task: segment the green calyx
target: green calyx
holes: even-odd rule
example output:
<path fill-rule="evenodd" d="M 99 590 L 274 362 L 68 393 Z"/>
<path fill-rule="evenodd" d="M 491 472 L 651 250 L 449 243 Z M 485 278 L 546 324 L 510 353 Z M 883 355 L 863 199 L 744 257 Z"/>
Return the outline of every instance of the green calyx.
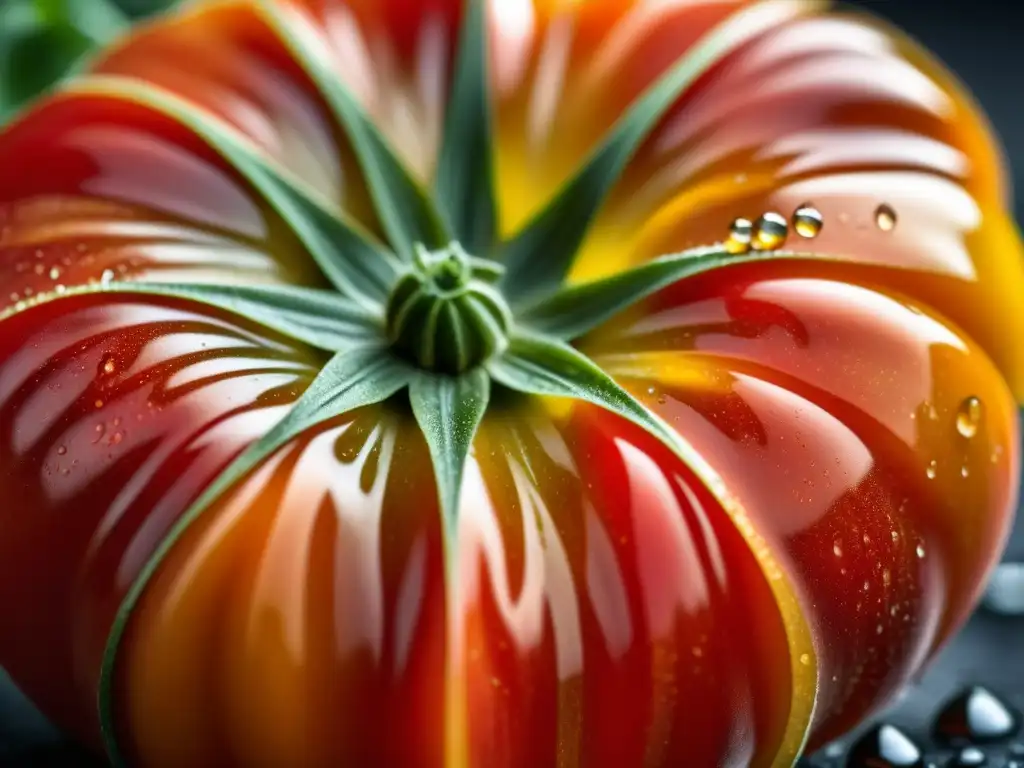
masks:
<path fill-rule="evenodd" d="M 471 258 L 456 241 L 446 248 L 432 253 L 421 244 L 417 245 L 412 266 L 398 279 L 389 296 L 385 312 L 387 340 L 397 354 L 424 370 L 451 375 L 460 375 L 507 349 L 513 318 L 504 299 L 492 284 L 504 273 L 499 264 Z"/>

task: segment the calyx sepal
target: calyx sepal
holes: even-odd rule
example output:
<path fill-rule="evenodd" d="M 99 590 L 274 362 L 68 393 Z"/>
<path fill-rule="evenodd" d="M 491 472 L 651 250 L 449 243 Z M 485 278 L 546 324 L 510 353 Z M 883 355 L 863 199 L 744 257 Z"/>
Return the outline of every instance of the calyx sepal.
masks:
<path fill-rule="evenodd" d="M 389 297 L 385 315 L 388 340 L 395 352 L 425 370 L 458 376 L 506 350 L 513 321 L 511 313 L 504 299 L 494 285 L 504 272 L 498 264 L 470 256 L 456 241 L 443 249 L 431 252 L 421 244 L 416 245 L 412 266 L 399 277 Z"/>

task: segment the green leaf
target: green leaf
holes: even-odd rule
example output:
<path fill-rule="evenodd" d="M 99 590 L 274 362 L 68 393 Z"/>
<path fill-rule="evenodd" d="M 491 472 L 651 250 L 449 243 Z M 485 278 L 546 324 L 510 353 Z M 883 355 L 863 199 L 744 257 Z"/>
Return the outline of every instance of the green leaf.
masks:
<path fill-rule="evenodd" d="M 87 36 L 67 24 L 53 25 L 32 24 L 10 30 L 0 30 L 0 126 L 30 102 L 46 92 L 68 72 L 94 46 Z"/>
<path fill-rule="evenodd" d="M 286 416 L 269 432 L 240 454 L 190 506 L 169 531 L 129 589 L 117 612 L 103 656 L 98 696 L 102 733 L 109 756 L 117 765 L 124 765 L 125 761 L 117 743 L 115 725 L 114 677 L 119 648 L 133 611 L 144 591 L 166 557 L 188 528 L 215 503 L 226 495 L 243 479 L 277 451 L 309 429 L 352 410 L 384 401 L 408 385 L 414 371 L 384 350 L 375 347 L 358 349 L 338 354 L 329 362 Z"/>
<path fill-rule="evenodd" d="M 761 4 L 736 13 L 705 37 L 639 98 L 635 101 L 576 175 L 566 183 L 557 196 L 503 248 L 502 260 L 507 270 L 502 286 L 510 300 L 520 303 L 548 294 L 564 281 L 589 228 L 608 194 L 640 146 L 679 98 L 696 80 L 743 41 L 778 22 L 778 14 L 789 12 L 784 8 L 764 10 Z"/>
<path fill-rule="evenodd" d="M 190 1 L 188 0 L 114 0 L 122 12 L 132 18 L 141 18 L 159 13 L 164 13 L 175 6 Z"/>
<path fill-rule="evenodd" d="M 176 283 L 117 282 L 68 288 L 63 295 L 103 292 L 168 296 L 202 303 L 235 313 L 280 333 L 327 351 L 342 351 L 365 345 L 374 338 L 382 339 L 382 318 L 356 303 L 332 291 L 278 285 L 231 285 Z"/>
<path fill-rule="evenodd" d="M 549 298 L 536 301 L 521 311 L 517 320 L 532 330 L 561 339 L 570 340 L 576 339 L 622 311 L 660 290 L 678 281 L 706 272 L 740 263 L 781 259 L 826 259 L 809 253 L 777 252 L 755 252 L 741 255 L 731 254 L 719 245 L 689 250 L 681 253 L 661 257 L 610 277 L 564 288 Z"/>
<path fill-rule="evenodd" d="M 309 43 L 302 40 L 300 34 L 284 15 L 280 4 L 269 0 L 257 0 L 273 28 L 316 85 L 345 131 L 358 158 L 378 215 L 392 245 L 398 254 L 411 263 L 414 253 L 413 245 L 419 242 L 432 249 L 441 247 L 452 239 L 430 200 L 409 173 L 361 105 L 343 84 L 337 72 L 333 71 L 311 51 Z"/>
<path fill-rule="evenodd" d="M 410 400 L 414 414 L 426 439 L 434 467 L 442 513 L 448 532 L 454 536 L 464 467 L 476 432 L 489 404 L 490 380 L 485 371 L 479 368 L 458 377 L 421 373 L 410 383 Z"/>
<path fill-rule="evenodd" d="M 152 88 L 147 88 L 121 77 L 97 76 L 82 80 L 74 89 L 97 92 L 137 103 L 167 115 L 196 133 L 247 179 L 282 217 L 306 247 L 327 278 L 346 296 L 372 307 L 383 304 L 400 267 L 399 261 L 383 245 L 375 242 L 372 235 L 338 211 L 329 211 L 298 182 L 248 144 L 244 137 L 179 98 Z"/>
<path fill-rule="evenodd" d="M 488 365 L 488 369 L 495 381 L 510 389 L 528 394 L 570 398 L 591 403 L 620 416 L 638 425 L 670 447 L 687 463 L 701 462 L 700 458 L 671 428 L 624 389 L 588 358 L 572 347 L 564 343 L 538 336 L 521 335 L 515 338 L 506 354 Z"/>
<path fill-rule="evenodd" d="M 58 82 L 82 69 L 94 50 L 127 31 L 129 24 L 117 7 L 106 0 L 0 0 L 0 127 L 11 119 L 23 108 L 54 87 Z"/>
<path fill-rule="evenodd" d="M 456 237 L 471 254 L 488 255 L 495 242 L 497 211 L 494 193 L 494 172 L 492 150 L 492 119 L 489 88 L 486 3 L 481 0 L 465 0 L 461 39 L 446 118 L 444 135 L 434 187 L 436 199 L 446 212 Z"/>
<path fill-rule="evenodd" d="M 89 0 L 85 3 L 80 0 L 34 0 L 41 19 L 45 24 L 55 26 L 65 24 L 72 27 L 84 35 L 96 46 L 102 46 L 128 31 L 130 24 L 125 15 L 116 4 L 108 0 Z"/>

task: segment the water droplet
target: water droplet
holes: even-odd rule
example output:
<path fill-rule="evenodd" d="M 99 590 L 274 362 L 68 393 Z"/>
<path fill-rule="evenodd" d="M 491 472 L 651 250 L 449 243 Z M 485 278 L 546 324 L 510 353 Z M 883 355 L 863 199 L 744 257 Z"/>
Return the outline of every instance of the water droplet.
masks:
<path fill-rule="evenodd" d="M 1018 616 L 1024 615 L 1024 563 L 1011 562 L 1001 564 L 994 572 L 985 593 L 985 607 L 998 614 Z"/>
<path fill-rule="evenodd" d="M 97 399 L 94 404 L 96 409 L 102 409 L 104 405 L 104 401 L 101 399 Z"/>
<path fill-rule="evenodd" d="M 937 475 L 937 461 L 932 459 L 926 469 L 926 476 L 930 479 L 934 479 Z"/>
<path fill-rule="evenodd" d="M 743 218 L 736 218 L 730 226 L 729 235 L 725 243 L 725 247 L 728 252 L 734 254 L 743 254 L 748 252 L 750 248 L 753 232 L 753 224 L 749 219 Z"/>
<path fill-rule="evenodd" d="M 860 738 L 852 748 L 846 765 L 850 768 L 867 768 L 871 766 L 888 766 L 906 768 L 919 768 L 924 765 L 921 752 L 915 743 L 901 731 L 893 726 L 885 724 L 876 727 Z"/>
<path fill-rule="evenodd" d="M 783 216 L 775 212 L 767 212 L 758 219 L 755 225 L 751 244 L 753 249 L 759 251 L 769 251 L 778 249 L 784 245 L 788 236 L 788 222 Z"/>
<path fill-rule="evenodd" d="M 100 280 L 101 284 L 108 284 L 114 280 L 115 274 L 113 271 L 114 270 L 106 269 L 102 272 Z"/>
<path fill-rule="evenodd" d="M 49 271 L 49 275 L 50 279 L 55 280 L 59 279 L 62 273 L 60 268 L 54 265 Z"/>
<path fill-rule="evenodd" d="M 870 582 L 866 580 L 863 583 L 863 590 L 867 592 L 868 591 L 870 590 Z"/>
<path fill-rule="evenodd" d="M 1018 716 L 1006 704 L 985 688 L 976 686 L 966 690 L 948 702 L 942 709 L 936 719 L 935 730 L 936 737 L 943 742 L 953 744 L 979 744 L 1005 739 L 1013 735 L 1018 729 Z"/>
<path fill-rule="evenodd" d="M 114 356 L 109 354 L 102 357 L 99 366 L 99 373 L 102 375 L 110 375 L 116 372 L 117 365 Z"/>
<path fill-rule="evenodd" d="M 984 766 L 987 762 L 987 758 L 984 752 L 976 747 L 967 747 L 960 751 L 958 755 L 948 764 L 949 768 L 974 768 Z"/>
<path fill-rule="evenodd" d="M 823 751 L 823 753 L 826 757 L 834 759 L 841 757 L 844 751 L 844 746 L 839 742 L 834 742 L 828 745 Z"/>
<path fill-rule="evenodd" d="M 836 540 L 834 543 L 833 548 L 834 555 L 838 558 L 843 556 L 843 552 L 842 545 L 840 540 Z"/>
<path fill-rule="evenodd" d="M 980 399 L 974 396 L 969 396 L 961 404 L 958 410 L 956 421 L 956 425 L 958 433 L 966 438 L 973 438 L 977 433 L 979 425 L 982 419 L 982 403 Z"/>
<path fill-rule="evenodd" d="M 923 545 L 919 544 L 916 548 L 916 554 L 919 559 L 924 559 L 926 556 L 926 551 Z"/>
<path fill-rule="evenodd" d="M 797 234 L 803 238 L 812 239 L 818 236 L 823 226 L 823 218 L 821 213 L 815 208 L 806 202 L 798 208 L 794 213 L 792 219 L 793 227 Z"/>
<path fill-rule="evenodd" d="M 809 666 L 811 662 L 811 656 L 807 653 L 803 653 L 799 658 L 801 664 L 805 666 Z"/>
<path fill-rule="evenodd" d="M 62 445 L 57 448 L 57 454 L 60 455 L 65 455 L 67 452 L 67 447 L 64 445 Z"/>
<path fill-rule="evenodd" d="M 122 441 L 124 437 L 124 433 L 121 431 L 116 431 L 111 437 L 109 443 L 111 445 L 117 445 Z"/>
<path fill-rule="evenodd" d="M 960 473 L 963 479 L 964 478 L 968 478 L 970 473 L 969 470 L 968 466 L 965 465 L 961 467 Z"/>
<path fill-rule="evenodd" d="M 891 536 L 892 540 L 895 544 L 899 539 L 899 535 L 898 531 L 894 530 L 892 531 L 891 532 Z"/>
<path fill-rule="evenodd" d="M 876 627 L 876 634 L 879 635 L 883 634 L 884 630 L 884 628 L 882 624 L 878 624 Z"/>
<path fill-rule="evenodd" d="M 699 646 L 693 646 L 691 650 L 693 656 L 699 658 L 703 657 L 703 653 L 704 653 L 703 649 Z"/>
<path fill-rule="evenodd" d="M 884 569 L 882 574 L 883 580 L 883 584 L 888 587 L 891 583 L 891 571 L 888 569 Z"/>
<path fill-rule="evenodd" d="M 883 203 L 876 208 L 875 213 L 875 223 L 879 230 L 886 232 L 890 232 L 895 228 L 897 221 L 897 215 L 895 210 L 889 205 Z"/>

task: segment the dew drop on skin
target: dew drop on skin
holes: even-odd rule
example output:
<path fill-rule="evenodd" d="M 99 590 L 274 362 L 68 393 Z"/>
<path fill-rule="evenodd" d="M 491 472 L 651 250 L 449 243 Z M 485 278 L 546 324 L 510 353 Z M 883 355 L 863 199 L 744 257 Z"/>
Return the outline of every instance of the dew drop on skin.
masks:
<path fill-rule="evenodd" d="M 728 252 L 732 254 L 746 254 L 750 249 L 754 225 L 749 219 L 743 218 L 737 218 L 731 224 L 728 238 L 725 242 L 725 247 Z"/>
<path fill-rule="evenodd" d="M 756 251 L 767 251 L 776 250 L 782 247 L 788 238 L 789 230 L 788 221 L 781 215 L 775 212 L 766 212 L 758 219 L 754 226 L 752 241 L 752 248 Z"/>
<path fill-rule="evenodd" d="M 956 421 L 956 425 L 957 431 L 962 437 L 970 439 L 976 435 L 983 415 L 983 408 L 981 400 L 976 397 L 972 396 L 965 399 L 961 404 L 958 410 Z"/>
<path fill-rule="evenodd" d="M 794 213 L 792 217 L 792 222 L 793 230 L 801 237 L 805 239 L 812 239 L 817 237 L 820 233 L 823 227 L 824 222 L 822 214 L 814 207 L 807 202 L 798 208 Z"/>
<path fill-rule="evenodd" d="M 889 232 L 895 229 L 898 220 L 896 212 L 890 205 L 883 203 L 876 208 L 874 216 L 876 225 L 878 229 L 885 232 Z"/>

